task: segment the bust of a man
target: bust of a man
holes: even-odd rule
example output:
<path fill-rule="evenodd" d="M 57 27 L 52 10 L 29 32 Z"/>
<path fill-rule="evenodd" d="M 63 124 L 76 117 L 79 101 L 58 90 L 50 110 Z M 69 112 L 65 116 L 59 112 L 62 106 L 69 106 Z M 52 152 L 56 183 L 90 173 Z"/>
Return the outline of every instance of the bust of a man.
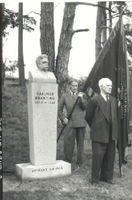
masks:
<path fill-rule="evenodd" d="M 36 64 L 39 70 L 41 70 L 47 72 L 49 70 L 48 61 L 48 56 L 45 54 L 41 54 L 43 55 L 38 56 L 36 60 Z"/>
<path fill-rule="evenodd" d="M 36 62 L 37 68 L 34 72 L 29 72 L 29 79 L 32 80 L 39 80 L 46 81 L 47 79 L 47 81 L 51 80 L 49 81 L 53 80 L 54 83 L 55 81 L 56 80 L 54 75 L 53 73 L 49 71 L 48 58 L 49 57 L 45 54 L 43 54 L 41 55 L 36 58 Z"/>

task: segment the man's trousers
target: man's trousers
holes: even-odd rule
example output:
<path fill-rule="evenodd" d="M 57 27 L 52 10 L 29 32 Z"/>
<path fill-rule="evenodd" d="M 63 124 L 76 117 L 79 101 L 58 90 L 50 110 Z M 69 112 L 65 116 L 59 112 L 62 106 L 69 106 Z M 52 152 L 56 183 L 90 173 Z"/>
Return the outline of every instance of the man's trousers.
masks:
<path fill-rule="evenodd" d="M 97 183 L 98 183 L 99 180 L 109 181 L 113 179 L 114 162 L 115 158 L 115 141 L 110 141 L 112 142 L 106 143 L 92 142 L 92 174 L 91 181 Z"/>
<path fill-rule="evenodd" d="M 82 165 L 83 161 L 84 144 L 85 128 L 86 127 L 81 127 L 77 128 L 67 127 L 65 132 L 64 139 L 64 149 L 65 161 L 70 162 L 71 164 L 73 155 L 75 145 L 75 141 L 76 139 L 77 147 L 77 163 L 78 165 Z"/>

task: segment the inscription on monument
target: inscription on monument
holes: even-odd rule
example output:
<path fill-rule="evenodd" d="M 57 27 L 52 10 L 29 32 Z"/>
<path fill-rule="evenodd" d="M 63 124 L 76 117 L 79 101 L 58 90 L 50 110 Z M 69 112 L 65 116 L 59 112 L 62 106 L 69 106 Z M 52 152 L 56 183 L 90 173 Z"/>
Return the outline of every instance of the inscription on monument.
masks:
<path fill-rule="evenodd" d="M 59 167 L 43 168 L 35 169 L 33 169 L 32 172 L 38 172 L 47 171 L 45 172 L 49 171 L 62 170 L 63 170 L 63 167 L 61 166 Z"/>
<path fill-rule="evenodd" d="M 55 101 L 55 96 L 53 92 L 36 92 L 35 97 L 35 104 L 55 104 L 56 100 Z"/>

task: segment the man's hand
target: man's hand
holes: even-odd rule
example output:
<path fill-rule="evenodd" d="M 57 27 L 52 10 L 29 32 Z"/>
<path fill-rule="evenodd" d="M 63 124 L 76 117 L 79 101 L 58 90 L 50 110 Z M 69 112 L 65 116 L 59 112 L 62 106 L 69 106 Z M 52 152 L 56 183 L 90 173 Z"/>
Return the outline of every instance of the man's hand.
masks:
<path fill-rule="evenodd" d="M 79 92 L 78 94 L 79 95 L 77 96 L 82 98 L 84 94 L 83 92 Z"/>
<path fill-rule="evenodd" d="M 66 118 L 64 118 L 63 123 L 65 126 L 68 122 L 68 119 Z"/>

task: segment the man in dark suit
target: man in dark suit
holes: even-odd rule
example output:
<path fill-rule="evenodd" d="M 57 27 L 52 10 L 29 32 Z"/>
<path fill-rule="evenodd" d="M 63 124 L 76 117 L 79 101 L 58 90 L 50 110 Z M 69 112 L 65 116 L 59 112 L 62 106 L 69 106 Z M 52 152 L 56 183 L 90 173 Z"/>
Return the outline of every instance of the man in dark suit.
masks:
<path fill-rule="evenodd" d="M 117 113 L 116 100 L 114 97 L 110 96 L 112 89 L 112 82 L 110 79 L 106 78 L 101 78 L 103 79 L 99 80 L 98 85 L 100 89 L 100 94 L 97 94 L 89 100 L 86 112 L 86 120 L 90 127 L 90 135 L 92 142 L 92 166 L 91 183 L 94 184 L 98 184 L 100 180 L 101 181 L 104 181 L 108 183 L 113 183 L 113 172 L 114 168 L 115 150 L 115 144 L 117 137 Z"/>
<path fill-rule="evenodd" d="M 85 127 L 87 123 L 86 123 L 85 119 L 85 115 L 86 111 L 85 111 L 87 103 L 86 99 L 84 98 L 84 94 L 80 92 L 78 92 L 78 82 L 76 81 L 71 81 L 70 85 L 70 89 L 67 93 L 63 94 L 59 101 L 58 111 L 58 115 L 63 124 L 67 125 L 65 132 L 64 139 L 64 149 L 65 161 L 69 162 L 70 163 L 72 162 L 73 152 L 74 152 L 75 140 L 76 138 L 77 146 L 77 165 L 80 167 L 82 165 L 83 161 L 84 139 L 85 133 Z M 68 117 L 70 113 L 78 97 L 79 97 L 78 102 L 73 112 L 70 120 L 68 120 L 67 115 Z M 62 112 L 64 111 L 64 107 L 66 112 Z"/>

